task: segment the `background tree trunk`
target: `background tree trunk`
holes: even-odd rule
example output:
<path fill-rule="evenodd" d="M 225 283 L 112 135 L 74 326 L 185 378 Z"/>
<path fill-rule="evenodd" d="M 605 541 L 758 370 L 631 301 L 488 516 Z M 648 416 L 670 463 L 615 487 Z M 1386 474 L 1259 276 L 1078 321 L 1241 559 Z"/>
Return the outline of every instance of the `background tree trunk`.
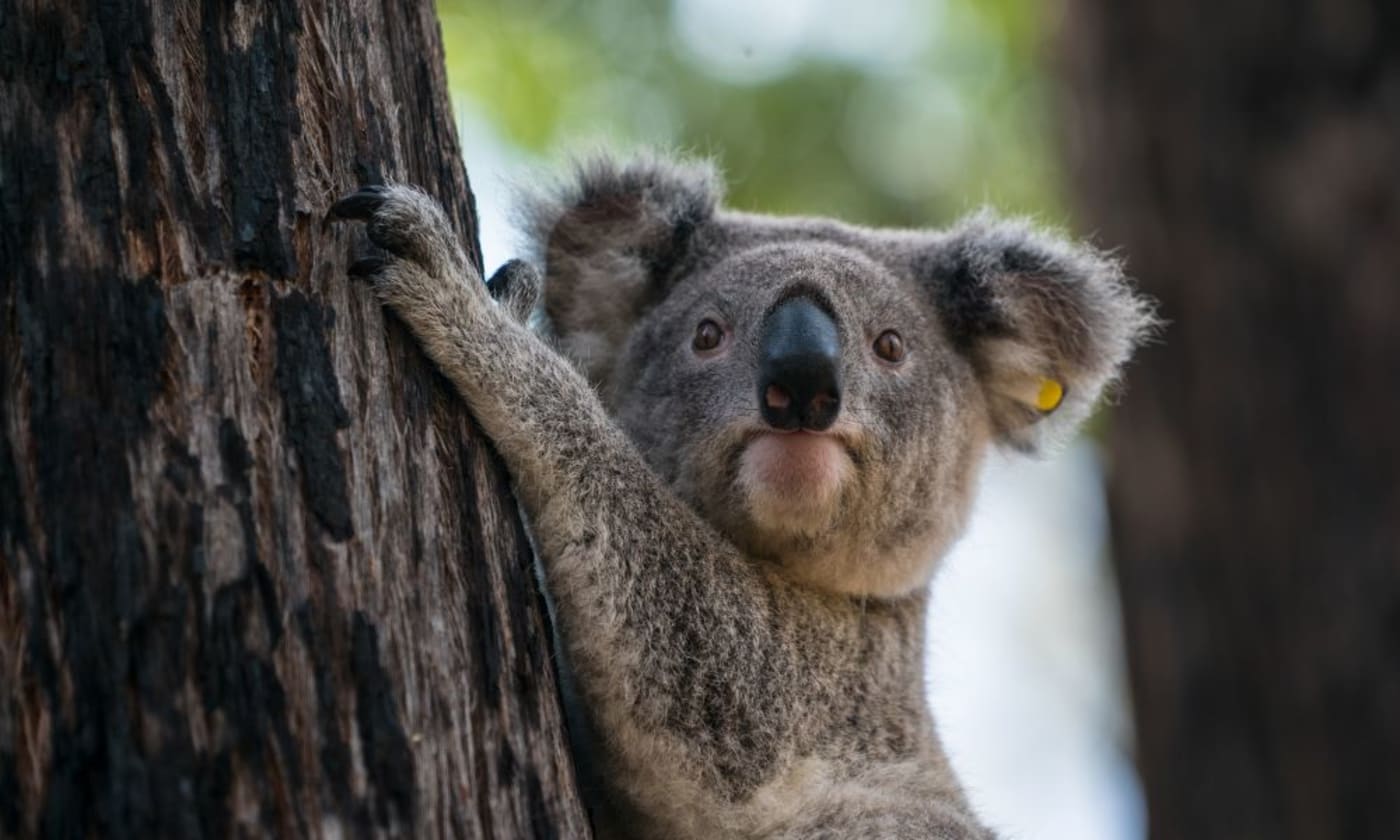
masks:
<path fill-rule="evenodd" d="M 0 835 L 143 837 L 388 833 L 509 837 L 584 835 L 529 554 L 503 473 L 450 390 L 366 290 L 343 274 L 360 232 L 322 225 L 328 202 L 363 182 L 389 177 L 420 183 L 439 197 L 474 251 L 474 212 L 449 110 L 437 24 L 431 0 L 364 3 L 0 0 L 0 669 Z"/>
<path fill-rule="evenodd" d="M 1145 290 L 1161 299 L 1170 328 L 1129 374 L 1126 396 L 1112 418 L 1111 507 L 1151 834 L 1155 838 L 1392 838 L 1400 828 L 1400 417 L 1400 4 L 1378 0 L 1203 0 L 1150 4 L 1073 0 L 1068 17 L 1071 149 L 1086 224 L 1106 245 L 1120 246 Z"/>

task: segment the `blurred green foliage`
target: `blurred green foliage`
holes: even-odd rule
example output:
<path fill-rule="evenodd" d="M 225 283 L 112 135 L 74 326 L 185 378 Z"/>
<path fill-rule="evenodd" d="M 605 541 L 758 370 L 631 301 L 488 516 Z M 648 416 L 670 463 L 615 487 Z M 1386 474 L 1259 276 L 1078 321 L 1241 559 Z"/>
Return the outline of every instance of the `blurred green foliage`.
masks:
<path fill-rule="evenodd" d="M 791 0 L 766 4 L 751 0 L 676 0 L 672 2 L 576 2 L 572 0 L 439 0 L 450 84 L 457 104 L 489 120 L 504 139 L 546 159 L 598 145 L 650 145 L 714 156 L 725 169 L 731 206 L 767 212 L 823 214 L 870 224 L 910 226 L 936 225 L 983 204 L 1057 221 L 1062 216 L 1048 84 L 1042 66 L 1043 7 L 1034 0 Z"/>

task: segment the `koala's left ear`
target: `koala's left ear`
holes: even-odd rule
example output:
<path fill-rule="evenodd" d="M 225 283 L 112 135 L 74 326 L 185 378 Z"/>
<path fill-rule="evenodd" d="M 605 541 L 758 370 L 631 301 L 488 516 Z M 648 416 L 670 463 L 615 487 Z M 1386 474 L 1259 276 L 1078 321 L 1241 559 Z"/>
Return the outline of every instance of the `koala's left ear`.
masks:
<path fill-rule="evenodd" d="M 964 220 L 924 252 L 920 273 L 932 286 L 936 304 L 954 344 L 970 357 L 986 394 L 994 428 L 1001 443 L 1030 452 L 1068 437 L 1089 414 L 1105 388 L 1113 383 L 1136 346 L 1149 336 L 1157 323 L 1150 302 L 1132 291 L 1117 261 L 1087 245 L 1075 244 L 1038 230 L 1024 221 L 1003 221 L 984 213 Z"/>
<path fill-rule="evenodd" d="M 638 318 L 664 295 L 683 264 L 696 231 L 712 218 L 722 192 L 714 168 L 703 162 L 677 162 L 653 155 L 643 155 L 624 163 L 601 155 L 576 163 L 574 178 L 549 195 L 537 196 L 526 209 L 537 253 L 545 268 L 544 303 L 546 320 L 562 350 L 594 384 L 608 388 L 620 352 Z"/>

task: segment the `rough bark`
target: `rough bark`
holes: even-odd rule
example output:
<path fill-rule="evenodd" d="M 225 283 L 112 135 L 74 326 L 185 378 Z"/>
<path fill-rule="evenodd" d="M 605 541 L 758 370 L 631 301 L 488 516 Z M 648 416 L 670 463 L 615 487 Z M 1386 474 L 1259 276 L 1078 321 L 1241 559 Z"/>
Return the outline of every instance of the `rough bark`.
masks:
<path fill-rule="evenodd" d="M 1110 497 L 1144 780 L 1153 838 L 1393 838 L 1400 820 L 1400 330 L 1400 5 L 1379 0 L 1190 0 L 1165 5 L 1073 0 L 1068 18 L 1071 148 L 1086 225 L 1123 252 L 1145 290 L 1158 297 L 1171 326 L 1129 374 L 1126 396 L 1112 417 Z"/>
<path fill-rule="evenodd" d="M 527 545 L 499 464 L 445 384 L 365 289 L 344 278 L 359 232 L 322 226 L 329 201 L 363 183 L 392 177 L 421 184 L 438 197 L 474 249 L 473 207 L 450 114 L 436 20 L 431 0 L 372 3 L 0 0 L 0 574 L 0 835 L 183 837 L 237 835 L 577 836 L 584 832 Z"/>

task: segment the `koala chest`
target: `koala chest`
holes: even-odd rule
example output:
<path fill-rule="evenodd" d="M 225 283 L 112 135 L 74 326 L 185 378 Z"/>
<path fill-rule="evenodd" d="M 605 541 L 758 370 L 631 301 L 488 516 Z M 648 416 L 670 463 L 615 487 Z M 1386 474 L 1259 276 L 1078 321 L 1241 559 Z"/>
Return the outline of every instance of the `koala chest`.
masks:
<path fill-rule="evenodd" d="M 614 705 L 606 698 L 574 693 L 570 726 L 580 772 L 600 825 L 599 836 L 680 837 L 746 836 L 782 817 L 796 803 L 820 798 L 829 786 L 859 776 L 873 766 L 909 760 L 925 753 L 928 728 L 917 690 L 896 689 L 876 678 L 885 670 L 878 662 L 860 661 L 861 649 L 809 640 L 805 650 L 794 627 L 761 612 L 737 626 L 714 612 L 720 608 L 691 605 L 697 621 L 655 635 L 644 625 L 628 627 L 621 638 L 641 640 L 651 666 L 623 703 Z M 743 634 L 725 630 L 742 625 Z"/>

